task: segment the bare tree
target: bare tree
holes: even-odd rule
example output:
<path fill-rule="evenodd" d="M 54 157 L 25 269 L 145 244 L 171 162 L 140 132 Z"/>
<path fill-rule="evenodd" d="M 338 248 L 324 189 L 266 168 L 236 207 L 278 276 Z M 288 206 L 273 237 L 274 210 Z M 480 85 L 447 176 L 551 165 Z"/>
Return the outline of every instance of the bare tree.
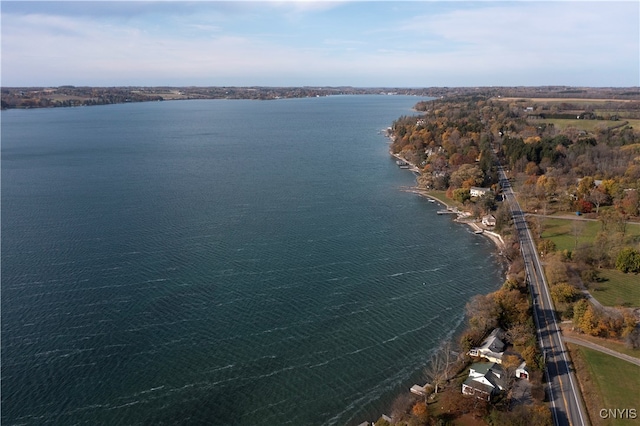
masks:
<path fill-rule="evenodd" d="M 589 193 L 587 198 L 590 202 L 594 204 L 596 208 L 596 215 L 598 215 L 600 205 L 609 202 L 610 199 L 608 195 L 597 188 L 592 188 Z"/>
<path fill-rule="evenodd" d="M 426 375 L 431 384 L 434 386 L 434 393 L 438 393 L 439 388 L 446 383 L 451 374 L 452 368 L 455 358 L 452 353 L 451 346 L 451 342 L 447 340 L 432 356 L 429 365 L 425 370 Z"/>
<path fill-rule="evenodd" d="M 577 248 L 578 244 L 578 240 L 579 238 L 582 234 L 586 225 L 585 221 L 579 220 L 573 220 L 572 227 L 572 234 L 574 237 L 574 249 Z"/>

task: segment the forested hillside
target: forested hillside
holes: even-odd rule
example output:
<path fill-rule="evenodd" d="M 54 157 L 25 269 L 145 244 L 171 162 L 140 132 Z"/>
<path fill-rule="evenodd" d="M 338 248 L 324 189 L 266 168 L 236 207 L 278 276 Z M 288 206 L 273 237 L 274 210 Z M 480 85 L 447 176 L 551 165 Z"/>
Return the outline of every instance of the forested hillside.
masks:
<path fill-rule="evenodd" d="M 418 183 L 426 189 L 448 190 L 450 197 L 464 203 L 469 198 L 465 191 L 474 186 L 492 187 L 496 191 L 497 176 L 495 166 L 498 160 L 517 174 L 526 176 L 522 193 L 526 196 L 525 204 L 529 210 L 548 209 L 589 213 L 605 206 L 615 206 L 615 212 L 628 217 L 637 217 L 639 213 L 638 192 L 640 185 L 640 100 L 510 98 L 460 95 L 452 98 L 418 103 L 415 108 L 423 114 L 416 116 L 404 116 L 393 122 L 391 150 L 419 167 L 422 173 Z"/>

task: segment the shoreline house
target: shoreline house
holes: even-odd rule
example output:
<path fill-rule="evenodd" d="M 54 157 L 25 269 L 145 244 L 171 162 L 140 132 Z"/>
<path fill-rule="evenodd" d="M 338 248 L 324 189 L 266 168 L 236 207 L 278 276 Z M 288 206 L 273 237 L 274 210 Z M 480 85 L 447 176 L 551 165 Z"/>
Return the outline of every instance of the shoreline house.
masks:
<path fill-rule="evenodd" d="M 482 221 L 481 221 L 483 225 L 488 227 L 492 227 L 496 225 L 496 219 L 493 215 L 489 214 L 482 217 Z"/>
<path fill-rule="evenodd" d="M 474 357 L 480 357 L 485 358 L 491 362 L 501 364 L 505 346 L 504 342 L 501 339 L 503 332 L 501 328 L 495 328 L 479 347 L 472 348 L 467 354 Z"/>
<path fill-rule="evenodd" d="M 474 364 L 470 367 L 469 376 L 462 385 L 462 393 L 466 395 L 474 396 L 478 398 L 490 401 L 492 397 L 498 394 L 505 389 L 505 373 L 501 365 L 491 362 L 480 362 Z"/>
<path fill-rule="evenodd" d="M 488 194 L 492 193 L 492 191 L 490 188 L 474 187 L 470 187 L 469 190 L 470 191 L 470 195 L 472 198 L 477 197 L 481 197 Z"/>

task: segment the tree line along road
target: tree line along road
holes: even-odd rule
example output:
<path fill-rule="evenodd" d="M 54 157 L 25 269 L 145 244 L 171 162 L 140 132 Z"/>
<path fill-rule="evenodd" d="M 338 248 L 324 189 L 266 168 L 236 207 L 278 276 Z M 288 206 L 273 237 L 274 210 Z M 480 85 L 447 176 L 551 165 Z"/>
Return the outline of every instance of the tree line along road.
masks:
<path fill-rule="evenodd" d="M 589 424 L 582 401 L 581 395 L 562 340 L 555 316 L 553 304 L 550 297 L 548 287 L 532 236 L 525 220 L 525 216 L 521 209 L 503 168 L 499 166 L 500 183 L 502 187 L 505 200 L 509 205 L 520 245 L 526 272 L 526 280 L 530 290 L 533 303 L 533 315 L 542 352 L 544 358 L 549 397 L 554 424 L 561 426 L 570 425 L 575 426 Z"/>

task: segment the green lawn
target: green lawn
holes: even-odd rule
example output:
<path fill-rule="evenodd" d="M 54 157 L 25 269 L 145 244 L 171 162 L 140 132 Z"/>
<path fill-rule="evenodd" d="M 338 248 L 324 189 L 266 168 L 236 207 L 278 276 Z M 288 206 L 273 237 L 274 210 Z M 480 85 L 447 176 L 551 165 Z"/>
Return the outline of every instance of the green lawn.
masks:
<path fill-rule="evenodd" d="M 603 281 L 589 285 L 589 290 L 594 297 L 604 305 L 613 306 L 640 307 L 640 275 L 634 274 L 626 274 L 614 269 L 604 269 L 599 271 L 601 280 Z"/>
<path fill-rule="evenodd" d="M 536 121 L 536 123 L 540 122 L 549 124 L 553 124 L 555 128 L 559 130 L 563 130 L 569 127 L 574 127 L 581 130 L 590 131 L 594 131 L 598 125 L 605 126 L 606 128 L 610 127 L 614 127 L 618 125 L 624 121 L 598 120 L 591 120 L 569 119 L 546 119 L 544 120 Z"/>
<path fill-rule="evenodd" d="M 587 368 L 589 373 L 598 392 L 602 397 L 604 407 L 595 407 L 597 412 L 602 408 L 636 408 L 640 407 L 640 383 L 637 378 L 640 377 L 640 366 L 635 365 L 603 353 L 579 346 L 575 346 L 577 351 L 581 353 L 588 365 Z M 609 424 L 614 425 L 623 425 L 634 424 L 635 421 L 627 419 L 620 419 L 616 420 L 610 420 Z"/>
<path fill-rule="evenodd" d="M 457 203 L 456 202 L 446 197 L 446 191 L 430 190 L 426 192 L 432 197 L 441 201 L 445 204 L 451 206 L 455 205 Z"/>
<path fill-rule="evenodd" d="M 539 218 L 543 228 L 542 239 L 550 239 L 555 243 L 557 251 L 568 250 L 573 251 L 576 247 L 576 234 L 577 236 L 577 245 L 585 243 L 592 243 L 599 232 L 601 232 L 602 226 L 599 221 L 585 221 L 549 217 Z M 625 239 L 633 240 L 640 236 L 640 225 L 631 223 L 627 225 Z"/>
<path fill-rule="evenodd" d="M 564 219 L 545 217 L 547 218 L 540 218 L 543 230 L 542 239 L 550 239 L 555 243 L 557 251 L 568 250 L 573 251 L 576 247 L 576 234 L 577 236 L 577 245 L 593 242 L 597 234 L 601 229 L 601 223 L 596 221 L 576 221 L 568 219 Z"/>

